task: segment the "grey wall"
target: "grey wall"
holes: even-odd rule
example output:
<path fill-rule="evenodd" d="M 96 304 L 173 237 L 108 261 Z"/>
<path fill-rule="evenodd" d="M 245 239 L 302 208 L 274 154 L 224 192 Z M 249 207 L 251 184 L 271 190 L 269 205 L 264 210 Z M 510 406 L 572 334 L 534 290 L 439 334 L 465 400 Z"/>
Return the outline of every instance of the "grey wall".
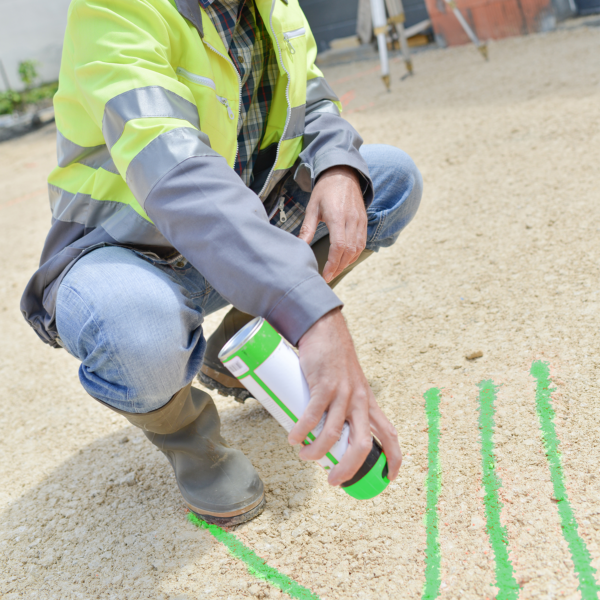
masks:
<path fill-rule="evenodd" d="M 358 0 L 298 0 L 308 20 L 318 45 L 319 52 L 329 49 L 329 42 L 334 39 L 356 35 L 356 23 L 358 11 Z M 429 18 L 424 0 L 402 0 L 406 16 L 405 26 L 410 26 Z"/>
<path fill-rule="evenodd" d="M 356 35 L 356 24 L 358 9 L 358 0 L 299 0 L 300 5 L 304 12 L 317 42 L 318 50 L 322 51 L 329 48 L 329 42 L 334 39 Z"/>
<path fill-rule="evenodd" d="M 37 60 L 40 64 L 38 68 L 42 81 L 47 82 L 58 79 L 63 39 L 69 0 L 0 0 L 0 56 L 13 89 L 23 89 L 17 72 L 19 61 L 31 59 Z M 0 91 L 6 88 L 0 76 Z"/>

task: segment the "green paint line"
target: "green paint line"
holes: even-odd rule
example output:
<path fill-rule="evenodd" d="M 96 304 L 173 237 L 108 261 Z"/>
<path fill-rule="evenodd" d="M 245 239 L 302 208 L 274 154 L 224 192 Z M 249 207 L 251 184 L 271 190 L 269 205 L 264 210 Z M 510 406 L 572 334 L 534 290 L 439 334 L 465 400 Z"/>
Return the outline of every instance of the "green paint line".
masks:
<path fill-rule="evenodd" d="M 491 380 L 479 382 L 479 424 L 481 432 L 482 476 L 483 487 L 485 492 L 484 501 L 488 535 L 495 556 L 496 586 L 500 589 L 496 600 L 513 600 L 518 598 L 520 588 L 514 577 L 513 566 L 509 558 L 508 549 L 508 537 L 506 529 L 501 523 L 501 517 L 502 503 L 499 497 L 498 490 L 503 486 L 496 472 L 493 437 L 495 409 L 494 405 L 497 389 Z"/>
<path fill-rule="evenodd" d="M 440 390 L 436 388 L 431 388 L 424 394 L 425 402 L 425 409 L 428 425 L 428 456 L 427 495 L 425 522 L 427 537 L 426 552 L 425 581 L 422 600 L 433 600 L 439 596 L 441 582 L 441 558 L 439 538 L 439 519 L 437 506 L 441 488 L 441 470 L 439 456 L 440 430 Z"/>
<path fill-rule="evenodd" d="M 213 537 L 226 546 L 231 555 L 245 563 L 251 575 L 265 581 L 284 592 L 292 598 L 299 600 L 319 600 L 319 597 L 309 590 L 269 565 L 241 542 L 236 536 L 215 525 L 207 523 L 190 512 L 187 516 L 192 523 L 200 528 L 208 530 Z"/>
<path fill-rule="evenodd" d="M 532 364 L 530 372 L 536 380 L 536 407 L 541 429 L 543 442 L 547 458 L 556 501 L 564 537 L 568 544 L 574 565 L 579 581 L 579 589 L 583 600 L 597 599 L 599 587 L 594 576 L 596 570 L 592 567 L 590 554 L 583 540 L 579 535 L 577 522 L 568 498 L 559 448 L 560 442 L 556 434 L 554 422 L 554 411 L 550 394 L 556 389 L 551 387 L 552 383 L 550 376 L 548 362 L 537 361 Z"/>

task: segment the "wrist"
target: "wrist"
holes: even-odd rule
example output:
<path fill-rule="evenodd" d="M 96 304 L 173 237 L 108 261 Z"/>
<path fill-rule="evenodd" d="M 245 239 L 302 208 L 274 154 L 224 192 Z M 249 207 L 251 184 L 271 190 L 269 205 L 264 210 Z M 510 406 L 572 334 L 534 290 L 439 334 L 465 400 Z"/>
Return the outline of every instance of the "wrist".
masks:
<path fill-rule="evenodd" d="M 298 342 L 298 349 L 301 351 L 302 347 L 310 343 L 312 339 L 325 335 L 331 335 L 332 330 L 337 329 L 341 326 L 345 328 L 345 320 L 341 311 L 341 307 L 337 307 L 324 315 L 313 324 L 303 335 Z"/>
<path fill-rule="evenodd" d="M 360 175 L 358 171 L 354 168 L 350 166 L 346 165 L 336 165 L 329 168 L 320 173 L 316 180 L 315 184 L 324 179 L 334 176 L 338 176 L 347 177 L 351 179 L 360 185 Z"/>

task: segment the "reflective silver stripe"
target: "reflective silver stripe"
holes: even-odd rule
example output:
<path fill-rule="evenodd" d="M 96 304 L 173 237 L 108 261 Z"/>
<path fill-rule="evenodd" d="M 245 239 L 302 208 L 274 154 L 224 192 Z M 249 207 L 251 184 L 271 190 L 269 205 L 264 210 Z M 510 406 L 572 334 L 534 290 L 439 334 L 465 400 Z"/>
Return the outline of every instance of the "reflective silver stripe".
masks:
<path fill-rule="evenodd" d="M 102 228 L 114 239 L 120 243 L 125 243 L 135 245 L 142 245 L 160 247 L 167 247 L 172 248 L 171 244 L 167 241 L 154 224 L 144 218 L 134 210 L 131 206 L 122 204 L 121 210 L 112 215 L 106 222 L 102 223 Z"/>
<path fill-rule="evenodd" d="M 90 195 L 80 193 L 74 194 L 50 184 L 49 187 L 50 203 L 53 216 L 56 220 L 67 222 L 75 222 L 89 228 L 94 228 L 100 225 L 105 221 L 113 214 L 124 206 L 122 202 L 106 201 L 100 201 L 92 199 Z"/>
<path fill-rule="evenodd" d="M 200 129 L 198 110 L 196 105 L 171 91 L 159 86 L 148 86 L 127 91 L 111 99 L 105 106 L 102 128 L 104 138 L 110 150 L 121 136 L 127 122 L 134 119 L 149 118 L 173 118 L 187 121 L 193 126 Z"/>
<path fill-rule="evenodd" d="M 117 175 L 121 175 L 120 174 L 113 161 L 111 157 L 107 162 L 101 165 L 101 168 L 107 171 Z"/>
<path fill-rule="evenodd" d="M 90 229 L 101 227 L 115 240 L 121 243 L 140 244 L 152 246 L 171 246 L 153 224 L 142 217 L 130 206 L 122 202 L 94 200 L 90 195 L 80 193 L 74 194 L 53 185 L 49 185 L 50 202 L 54 219 L 64 222 L 76 223 Z"/>
<path fill-rule="evenodd" d="M 106 162 L 106 157 L 111 158 L 105 144 L 89 147 L 81 146 L 67 139 L 61 132 L 57 130 L 57 152 L 58 166 L 64 168 L 74 163 L 82 163 L 91 166 L 99 161 Z M 93 168 L 98 168 L 99 164 Z"/>
<path fill-rule="evenodd" d="M 58 167 L 65 168 L 76 163 L 84 165 L 94 169 L 102 168 L 114 174 L 119 174 L 107 148 L 105 144 L 89 147 L 81 146 L 67 139 L 61 132 L 57 130 L 57 151 Z"/>
<path fill-rule="evenodd" d="M 216 157 L 222 156 L 210 148 L 210 141 L 206 133 L 190 128 L 177 128 L 164 133 L 157 137 L 149 144 L 131 161 L 126 174 L 126 182 L 139 203 L 143 206 L 150 192 L 159 180 L 167 173 L 183 161 L 193 157 L 211 156 Z"/>
<path fill-rule="evenodd" d="M 327 82 L 324 77 L 319 77 L 307 81 L 307 94 L 306 98 L 307 108 L 312 104 L 321 100 L 325 99 L 333 101 L 339 101 L 339 99 Z"/>
<path fill-rule="evenodd" d="M 302 106 L 291 108 L 287 127 L 285 132 L 285 136 L 281 139 L 289 140 L 300 136 L 304 133 L 306 105 L 302 105 Z"/>
<path fill-rule="evenodd" d="M 340 116 L 340 112 L 336 104 L 335 104 L 330 100 L 324 99 L 314 103 L 307 109 L 306 114 L 311 115 L 315 113 L 325 113 L 332 114 L 336 116 Z"/>

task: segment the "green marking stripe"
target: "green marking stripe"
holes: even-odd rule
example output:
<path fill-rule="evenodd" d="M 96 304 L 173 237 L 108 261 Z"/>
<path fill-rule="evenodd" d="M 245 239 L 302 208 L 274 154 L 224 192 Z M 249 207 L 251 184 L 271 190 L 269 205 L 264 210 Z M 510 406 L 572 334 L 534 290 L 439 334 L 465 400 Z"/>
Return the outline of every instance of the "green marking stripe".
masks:
<path fill-rule="evenodd" d="M 552 383 L 549 373 L 548 362 L 537 361 L 532 364 L 530 372 L 536 380 L 536 409 L 540 424 L 543 442 L 548 462 L 554 492 L 564 537 L 568 544 L 574 565 L 579 581 L 579 588 L 583 600 L 598 599 L 598 588 L 594 575 L 596 571 L 591 564 L 591 558 L 585 543 L 579 535 L 577 522 L 568 498 L 560 455 L 559 448 L 560 443 L 556 434 L 554 422 L 554 411 L 552 406 L 551 395 L 555 388 L 551 388 Z"/>
<path fill-rule="evenodd" d="M 241 542 L 237 537 L 215 525 L 209 524 L 190 512 L 187 516 L 191 522 L 200 528 L 208 530 L 216 539 L 225 545 L 232 556 L 243 561 L 246 565 L 250 574 L 257 578 L 265 581 L 289 595 L 289 596 L 298 600 L 319 600 L 319 597 L 309 590 L 269 565 Z"/>
<path fill-rule="evenodd" d="M 294 423 L 297 423 L 298 419 L 289 409 L 270 389 L 255 373 L 252 369 L 249 373 L 254 380 L 271 398 L 287 415 Z M 248 373 L 244 373 L 245 378 L 248 374 Z"/>
<path fill-rule="evenodd" d="M 253 370 L 248 371 L 252 377 L 279 407 L 296 423 L 298 419 L 289 409 L 270 389 Z M 326 457 L 335 465 L 337 465 L 339 461 L 329 452 L 327 452 Z M 317 438 L 309 431 L 308 436 L 312 442 Z M 243 375 L 246 376 L 248 372 Z"/>
<path fill-rule="evenodd" d="M 425 408 L 428 424 L 428 465 L 427 488 L 426 528 L 427 534 L 425 580 L 423 595 L 423 600 L 433 600 L 438 597 L 441 584 L 441 559 L 439 539 L 439 518 L 437 510 L 437 506 L 441 488 L 441 470 L 439 456 L 440 430 L 440 389 L 432 388 L 425 393 Z"/>
<path fill-rule="evenodd" d="M 494 452 L 493 433 L 495 409 L 494 405 L 497 389 L 490 379 L 479 383 L 479 423 L 481 432 L 482 479 L 485 493 L 484 500 L 488 534 L 495 558 L 496 568 L 496 584 L 499 589 L 497 600 L 513 600 L 519 597 L 519 586 L 514 577 L 513 567 L 508 555 L 508 538 L 506 529 L 501 523 L 501 518 L 502 503 L 497 492 L 502 486 L 500 479 L 496 473 Z"/>

